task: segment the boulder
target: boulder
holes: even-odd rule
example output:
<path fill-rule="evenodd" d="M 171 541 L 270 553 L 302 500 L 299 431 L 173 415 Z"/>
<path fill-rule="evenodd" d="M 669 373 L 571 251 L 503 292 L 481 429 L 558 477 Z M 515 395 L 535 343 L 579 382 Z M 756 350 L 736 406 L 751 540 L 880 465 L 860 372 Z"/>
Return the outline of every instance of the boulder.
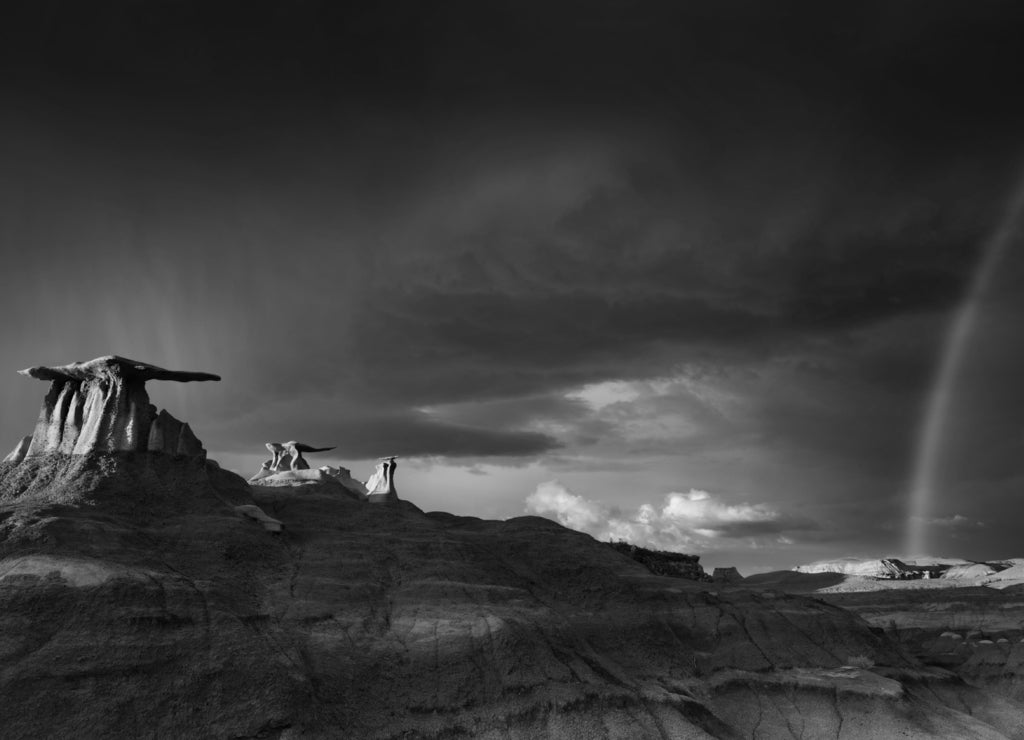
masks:
<path fill-rule="evenodd" d="M 258 522 L 268 531 L 274 533 L 278 533 L 282 531 L 284 527 L 282 522 L 267 515 L 260 507 L 253 504 L 240 505 L 235 507 L 236 511 Z"/>

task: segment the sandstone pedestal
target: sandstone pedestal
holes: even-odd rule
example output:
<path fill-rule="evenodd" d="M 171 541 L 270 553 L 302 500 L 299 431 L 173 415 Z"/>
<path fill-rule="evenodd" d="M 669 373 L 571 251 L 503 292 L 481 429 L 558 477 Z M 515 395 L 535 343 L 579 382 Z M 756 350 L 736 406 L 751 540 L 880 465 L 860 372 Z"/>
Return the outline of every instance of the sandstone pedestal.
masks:
<path fill-rule="evenodd" d="M 180 422 L 164 410 L 159 412 L 150 402 L 144 386 L 147 380 L 168 380 L 182 382 L 220 380 L 219 376 L 200 372 L 173 371 L 117 356 L 104 356 L 91 361 L 60 366 L 38 366 L 19 371 L 23 375 L 52 382 L 45 398 L 35 430 L 27 445 L 22 441 L 5 461 L 12 462 L 50 453 L 81 455 L 97 452 L 151 452 L 171 455 L 205 456 L 205 451 L 187 423 Z"/>

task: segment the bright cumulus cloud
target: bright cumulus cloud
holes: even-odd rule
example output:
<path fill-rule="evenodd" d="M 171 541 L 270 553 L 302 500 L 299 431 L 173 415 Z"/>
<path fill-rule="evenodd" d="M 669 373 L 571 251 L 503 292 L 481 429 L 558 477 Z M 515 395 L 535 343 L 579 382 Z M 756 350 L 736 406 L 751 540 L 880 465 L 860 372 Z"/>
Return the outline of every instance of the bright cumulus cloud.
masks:
<path fill-rule="evenodd" d="M 784 531 L 814 528 L 814 523 L 785 516 L 773 508 L 763 504 L 733 504 L 722 502 L 708 492 L 694 489 L 687 492 L 673 492 L 665 495 L 661 506 L 644 503 L 634 511 L 626 512 L 602 504 L 575 493 L 558 481 L 549 481 L 540 484 L 526 499 L 526 512 L 555 519 L 564 526 L 590 534 L 599 540 L 623 540 L 639 545 L 668 550 L 693 549 L 704 550 L 721 544 L 721 540 L 746 541 L 747 545 L 756 547 L 767 537 L 776 543 L 793 541 L 783 536 Z"/>

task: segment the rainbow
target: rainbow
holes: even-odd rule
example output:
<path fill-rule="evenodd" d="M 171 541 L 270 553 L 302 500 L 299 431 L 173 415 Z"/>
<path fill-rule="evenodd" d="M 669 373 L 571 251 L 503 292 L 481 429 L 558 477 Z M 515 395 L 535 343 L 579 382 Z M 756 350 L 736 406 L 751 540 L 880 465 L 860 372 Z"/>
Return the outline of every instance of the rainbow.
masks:
<path fill-rule="evenodd" d="M 918 430 L 913 469 L 909 486 L 909 502 L 904 544 L 904 551 L 909 558 L 928 554 L 928 527 L 932 504 L 937 488 L 937 473 L 956 383 L 978 314 L 996 269 L 1017 234 L 1017 227 L 1024 204 L 1024 180 L 1018 186 L 998 227 L 989 237 L 966 294 L 953 318 L 944 343 L 941 359 Z"/>

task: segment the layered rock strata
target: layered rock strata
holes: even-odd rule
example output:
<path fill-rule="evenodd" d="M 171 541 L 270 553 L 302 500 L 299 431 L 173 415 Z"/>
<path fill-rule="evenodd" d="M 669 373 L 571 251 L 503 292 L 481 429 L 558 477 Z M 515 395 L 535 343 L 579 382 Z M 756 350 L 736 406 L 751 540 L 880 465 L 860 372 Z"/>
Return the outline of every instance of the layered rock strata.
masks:
<path fill-rule="evenodd" d="M 20 465 L 0 466 L 0 690 L 4 738 L 260 738 L 283 740 L 458 738 L 556 740 L 601 740 L 687 738 L 1022 739 L 1024 704 L 968 685 L 946 670 L 924 666 L 856 615 L 823 602 L 764 590 L 661 577 L 592 538 L 536 516 L 496 521 L 419 511 L 411 503 L 370 507 L 325 485 L 306 488 L 252 486 L 207 460 L 164 456 L 94 455 L 30 458 Z M 249 504 L 284 526 L 276 535 L 264 531 L 268 523 Z"/>
<path fill-rule="evenodd" d="M 644 565 L 648 570 L 657 575 L 683 578 L 699 581 L 708 581 L 709 579 L 699 562 L 699 556 L 688 554 L 664 551 L 651 550 L 624 542 L 612 542 L 607 544 L 617 551 Z"/>
<path fill-rule="evenodd" d="M 205 456 L 205 451 L 189 426 L 151 404 L 144 384 L 149 380 L 165 380 L 183 382 L 220 380 L 219 376 L 208 373 L 167 370 L 156 366 L 116 356 L 105 356 L 86 362 L 52 367 L 40 366 L 18 371 L 23 375 L 52 382 L 45 398 L 35 430 L 28 442 L 22 441 L 5 461 L 20 462 L 24 459 L 51 453 L 83 455 L 95 452 L 150 452 L 181 456 Z"/>

